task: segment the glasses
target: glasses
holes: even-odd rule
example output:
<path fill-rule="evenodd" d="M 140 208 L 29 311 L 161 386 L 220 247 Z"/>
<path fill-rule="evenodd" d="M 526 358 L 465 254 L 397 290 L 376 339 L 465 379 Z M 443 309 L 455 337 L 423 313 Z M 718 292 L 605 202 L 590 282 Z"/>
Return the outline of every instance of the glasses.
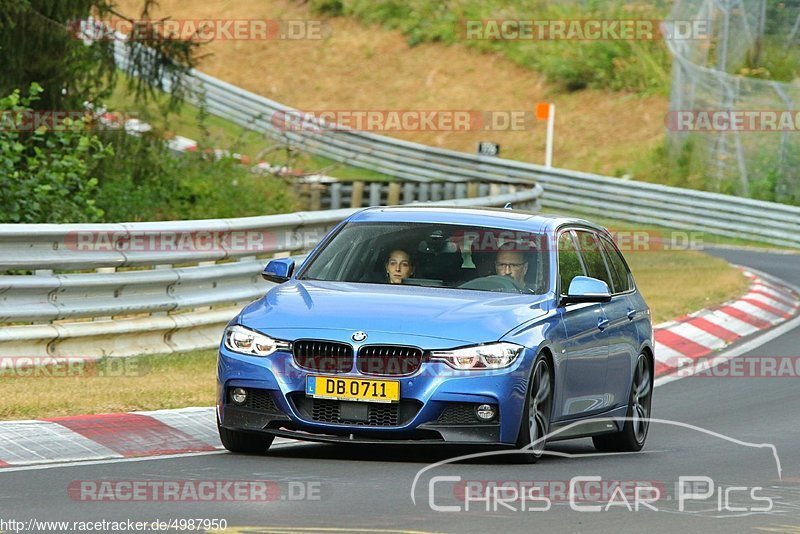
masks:
<path fill-rule="evenodd" d="M 523 263 L 496 263 L 496 268 L 500 270 L 511 269 L 513 270 L 523 268 L 521 267 L 525 265 L 524 261 Z"/>

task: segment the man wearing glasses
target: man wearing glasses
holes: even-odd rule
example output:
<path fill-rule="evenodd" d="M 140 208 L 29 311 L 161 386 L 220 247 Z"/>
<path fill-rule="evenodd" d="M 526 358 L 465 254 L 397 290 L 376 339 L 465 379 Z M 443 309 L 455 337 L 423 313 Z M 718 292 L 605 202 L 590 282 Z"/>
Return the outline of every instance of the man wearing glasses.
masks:
<path fill-rule="evenodd" d="M 523 253 L 515 249 L 513 243 L 506 243 L 500 248 L 495 261 L 496 274 L 503 276 L 509 276 L 521 287 L 525 287 L 526 283 L 525 279 L 528 269 L 528 264 Z"/>

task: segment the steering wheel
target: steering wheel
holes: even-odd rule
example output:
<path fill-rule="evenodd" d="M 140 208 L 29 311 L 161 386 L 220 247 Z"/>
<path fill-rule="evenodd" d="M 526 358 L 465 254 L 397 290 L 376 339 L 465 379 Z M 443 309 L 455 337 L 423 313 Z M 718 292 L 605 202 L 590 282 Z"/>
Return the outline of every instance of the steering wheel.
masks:
<path fill-rule="evenodd" d="M 524 292 L 524 288 L 519 285 L 514 279 L 509 276 L 493 275 L 489 275 L 471 280 L 461 284 L 456 287 L 463 289 L 469 289 L 484 290 L 500 292 L 515 292 L 520 293 Z"/>

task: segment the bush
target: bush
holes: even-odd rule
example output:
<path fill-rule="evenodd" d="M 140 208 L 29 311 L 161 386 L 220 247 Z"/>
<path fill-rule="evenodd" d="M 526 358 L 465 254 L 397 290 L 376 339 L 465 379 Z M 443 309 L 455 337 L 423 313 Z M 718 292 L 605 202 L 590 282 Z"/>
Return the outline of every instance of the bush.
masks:
<path fill-rule="evenodd" d="M 291 188 L 280 179 L 252 174 L 247 168 L 231 158 L 216 159 L 204 154 L 173 154 L 156 132 L 139 137 L 117 130 L 90 131 L 91 123 L 86 120 L 80 123 L 65 122 L 61 127 L 49 130 L 42 128 L 34 132 L 21 131 L 20 123 L 41 90 L 40 86 L 32 84 L 28 96 L 21 96 L 18 90 L 0 101 L 0 223 L 66 223 L 142 221 L 242 217 L 292 211 L 295 207 Z"/>
<path fill-rule="evenodd" d="M 17 223 L 29 223 L 94 222 L 102 220 L 103 212 L 95 200 L 98 185 L 97 168 L 114 151 L 89 130 L 86 122 L 72 122 L 68 120 L 51 130 L 43 126 L 32 132 L 24 131 L 31 111 L 31 103 L 37 100 L 42 88 L 36 83 L 30 85 L 28 96 L 21 96 L 19 89 L 0 100 L 0 210 L 0 222 Z"/>
<path fill-rule="evenodd" d="M 284 182 L 270 177 L 256 175 L 232 158 L 224 158 L 218 161 L 201 153 L 172 154 L 157 135 L 135 137 L 119 132 L 109 132 L 106 136 L 117 149 L 118 157 L 103 162 L 97 198 L 98 205 L 106 211 L 106 221 L 138 221 L 219 218 L 251 216 L 292 211 L 295 207 L 291 190 Z"/>

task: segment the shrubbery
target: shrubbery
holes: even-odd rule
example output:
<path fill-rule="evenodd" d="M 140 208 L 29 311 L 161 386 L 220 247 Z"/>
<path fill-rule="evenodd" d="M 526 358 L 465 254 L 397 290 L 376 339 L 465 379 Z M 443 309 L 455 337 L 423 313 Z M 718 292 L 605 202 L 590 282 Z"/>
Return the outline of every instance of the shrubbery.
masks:
<path fill-rule="evenodd" d="M 29 109 L 42 88 L 33 84 L 27 97 L 17 91 L 0 100 L 0 120 L 4 121 L 0 131 L 0 222 L 19 223 L 110 222 L 238 217 L 293 211 L 294 205 L 291 189 L 282 180 L 253 174 L 244 166 L 229 158 L 218 160 L 202 153 L 172 154 L 157 132 L 138 137 L 117 130 L 94 130 L 90 123 L 66 124 L 61 128 L 25 132 L 9 126 L 8 122 Z"/>
<path fill-rule="evenodd" d="M 93 222 L 102 220 L 103 210 L 96 203 L 99 187 L 95 172 L 102 161 L 113 154 L 113 149 L 90 131 L 85 123 L 66 122 L 62 128 L 52 131 L 40 128 L 33 132 L 25 131 L 25 114 L 43 90 L 38 84 L 31 84 L 28 95 L 22 96 L 18 89 L 10 95 L 0 99 L 0 222 L 20 223 L 27 222 Z"/>
<path fill-rule="evenodd" d="M 153 136 L 133 137 L 120 132 L 112 132 L 106 136 L 117 150 L 126 156 L 105 160 L 98 171 L 102 177 L 97 199 L 100 206 L 107 211 L 107 220 L 126 221 L 193 219 L 239 217 L 294 211 L 294 203 L 291 188 L 283 181 L 270 176 L 255 175 L 231 157 L 215 161 L 211 155 L 200 153 L 172 154 L 161 140 Z"/>

